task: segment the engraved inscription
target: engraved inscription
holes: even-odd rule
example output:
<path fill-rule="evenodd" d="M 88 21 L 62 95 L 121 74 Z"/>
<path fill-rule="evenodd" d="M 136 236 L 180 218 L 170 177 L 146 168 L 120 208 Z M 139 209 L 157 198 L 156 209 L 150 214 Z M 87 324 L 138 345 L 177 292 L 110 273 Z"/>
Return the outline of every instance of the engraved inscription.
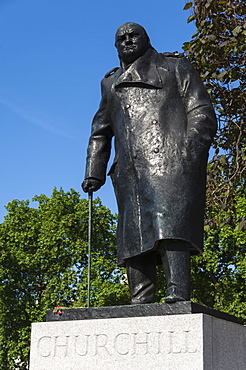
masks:
<path fill-rule="evenodd" d="M 197 351 L 197 347 L 192 346 L 192 343 L 190 339 L 191 335 L 189 335 L 190 331 L 188 330 L 178 331 L 169 331 L 169 352 L 167 352 L 171 354 L 186 353 L 194 353 Z"/>
<path fill-rule="evenodd" d="M 55 357 L 58 356 L 62 356 L 62 354 L 65 358 L 68 354 L 68 348 L 69 342 L 68 344 L 69 336 L 62 337 L 56 336 L 54 338 L 54 352 L 53 356 Z"/>
<path fill-rule="evenodd" d="M 147 354 L 149 349 L 148 346 L 148 335 L 151 333 L 144 333 L 141 335 L 138 333 L 133 333 L 133 350 L 132 354 L 143 354 L 143 355 Z"/>
<path fill-rule="evenodd" d="M 110 355 L 109 351 L 107 347 L 108 340 L 108 336 L 105 334 L 96 334 L 95 337 L 95 355 L 99 355 L 103 352 L 105 352 L 109 355 Z"/>
<path fill-rule="evenodd" d="M 129 349 L 127 344 L 129 341 L 129 333 L 118 333 L 120 334 L 116 335 L 114 342 L 114 347 L 117 354 L 125 356 L 125 355 L 129 354 Z"/>
<path fill-rule="evenodd" d="M 57 357 L 69 357 L 102 356 L 140 356 L 166 354 L 173 354 L 194 353 L 198 351 L 197 345 L 194 339 L 193 331 L 189 329 L 185 330 L 173 330 L 150 332 L 122 332 L 114 335 L 109 333 L 83 334 L 78 335 L 42 336 L 37 343 L 37 352 L 42 358 Z"/>
<path fill-rule="evenodd" d="M 39 339 L 37 344 L 38 354 L 42 357 L 49 357 L 51 354 L 50 346 L 51 336 L 44 336 L 40 338 Z"/>
<path fill-rule="evenodd" d="M 87 355 L 88 351 L 89 343 L 89 339 L 90 335 L 86 335 L 82 336 L 77 335 L 76 337 L 75 335 L 75 354 L 80 355 L 78 356 L 83 356 Z"/>

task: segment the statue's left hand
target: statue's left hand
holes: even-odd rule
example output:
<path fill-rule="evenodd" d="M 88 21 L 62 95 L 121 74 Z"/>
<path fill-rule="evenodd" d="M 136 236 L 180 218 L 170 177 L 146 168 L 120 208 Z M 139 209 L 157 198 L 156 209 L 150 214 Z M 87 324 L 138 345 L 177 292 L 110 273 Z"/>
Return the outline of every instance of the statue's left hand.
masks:
<path fill-rule="evenodd" d="M 99 190 L 102 185 L 102 181 L 98 179 L 94 178 L 87 178 L 89 179 L 85 179 L 81 185 L 84 192 L 94 192 L 98 190 Z"/>

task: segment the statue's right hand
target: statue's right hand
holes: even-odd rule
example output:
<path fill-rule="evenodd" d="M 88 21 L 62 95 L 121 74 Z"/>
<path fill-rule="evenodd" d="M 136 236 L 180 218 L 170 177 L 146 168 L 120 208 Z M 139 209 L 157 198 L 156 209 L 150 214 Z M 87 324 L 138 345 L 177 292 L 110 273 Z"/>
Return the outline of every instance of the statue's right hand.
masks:
<path fill-rule="evenodd" d="M 84 192 L 94 192 L 98 190 L 99 190 L 102 185 L 102 181 L 98 179 L 94 178 L 88 178 L 83 181 L 82 185 L 81 185 Z"/>

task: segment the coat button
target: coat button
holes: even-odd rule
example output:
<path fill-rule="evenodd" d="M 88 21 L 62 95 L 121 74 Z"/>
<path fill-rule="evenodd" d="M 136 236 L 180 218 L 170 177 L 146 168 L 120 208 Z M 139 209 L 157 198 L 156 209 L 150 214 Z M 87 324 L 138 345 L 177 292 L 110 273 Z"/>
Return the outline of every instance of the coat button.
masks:
<path fill-rule="evenodd" d="M 158 153 L 159 151 L 158 147 L 157 149 L 156 147 L 154 150 L 155 153 Z"/>
<path fill-rule="evenodd" d="M 129 109 L 130 108 L 130 104 L 126 104 L 126 109 Z"/>
<path fill-rule="evenodd" d="M 154 124 L 156 124 L 158 121 L 154 119 L 152 122 Z"/>

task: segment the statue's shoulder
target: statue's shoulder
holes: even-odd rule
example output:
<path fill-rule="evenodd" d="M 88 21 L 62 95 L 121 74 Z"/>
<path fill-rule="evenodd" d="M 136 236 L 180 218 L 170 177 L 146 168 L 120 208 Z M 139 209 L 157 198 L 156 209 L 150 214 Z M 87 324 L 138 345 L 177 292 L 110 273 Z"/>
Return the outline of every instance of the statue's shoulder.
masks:
<path fill-rule="evenodd" d="M 184 53 L 180 53 L 177 51 L 173 52 L 168 52 L 158 53 L 157 64 L 169 70 L 170 71 L 174 71 L 177 67 L 179 64 L 183 64 L 186 59 Z"/>
<path fill-rule="evenodd" d="M 110 70 L 110 71 L 105 74 L 104 78 L 106 79 L 114 75 L 120 68 L 118 67 L 116 67 Z"/>
<path fill-rule="evenodd" d="M 184 53 L 180 53 L 177 51 L 173 52 L 165 52 L 161 54 L 168 58 L 182 58 L 184 57 Z"/>

